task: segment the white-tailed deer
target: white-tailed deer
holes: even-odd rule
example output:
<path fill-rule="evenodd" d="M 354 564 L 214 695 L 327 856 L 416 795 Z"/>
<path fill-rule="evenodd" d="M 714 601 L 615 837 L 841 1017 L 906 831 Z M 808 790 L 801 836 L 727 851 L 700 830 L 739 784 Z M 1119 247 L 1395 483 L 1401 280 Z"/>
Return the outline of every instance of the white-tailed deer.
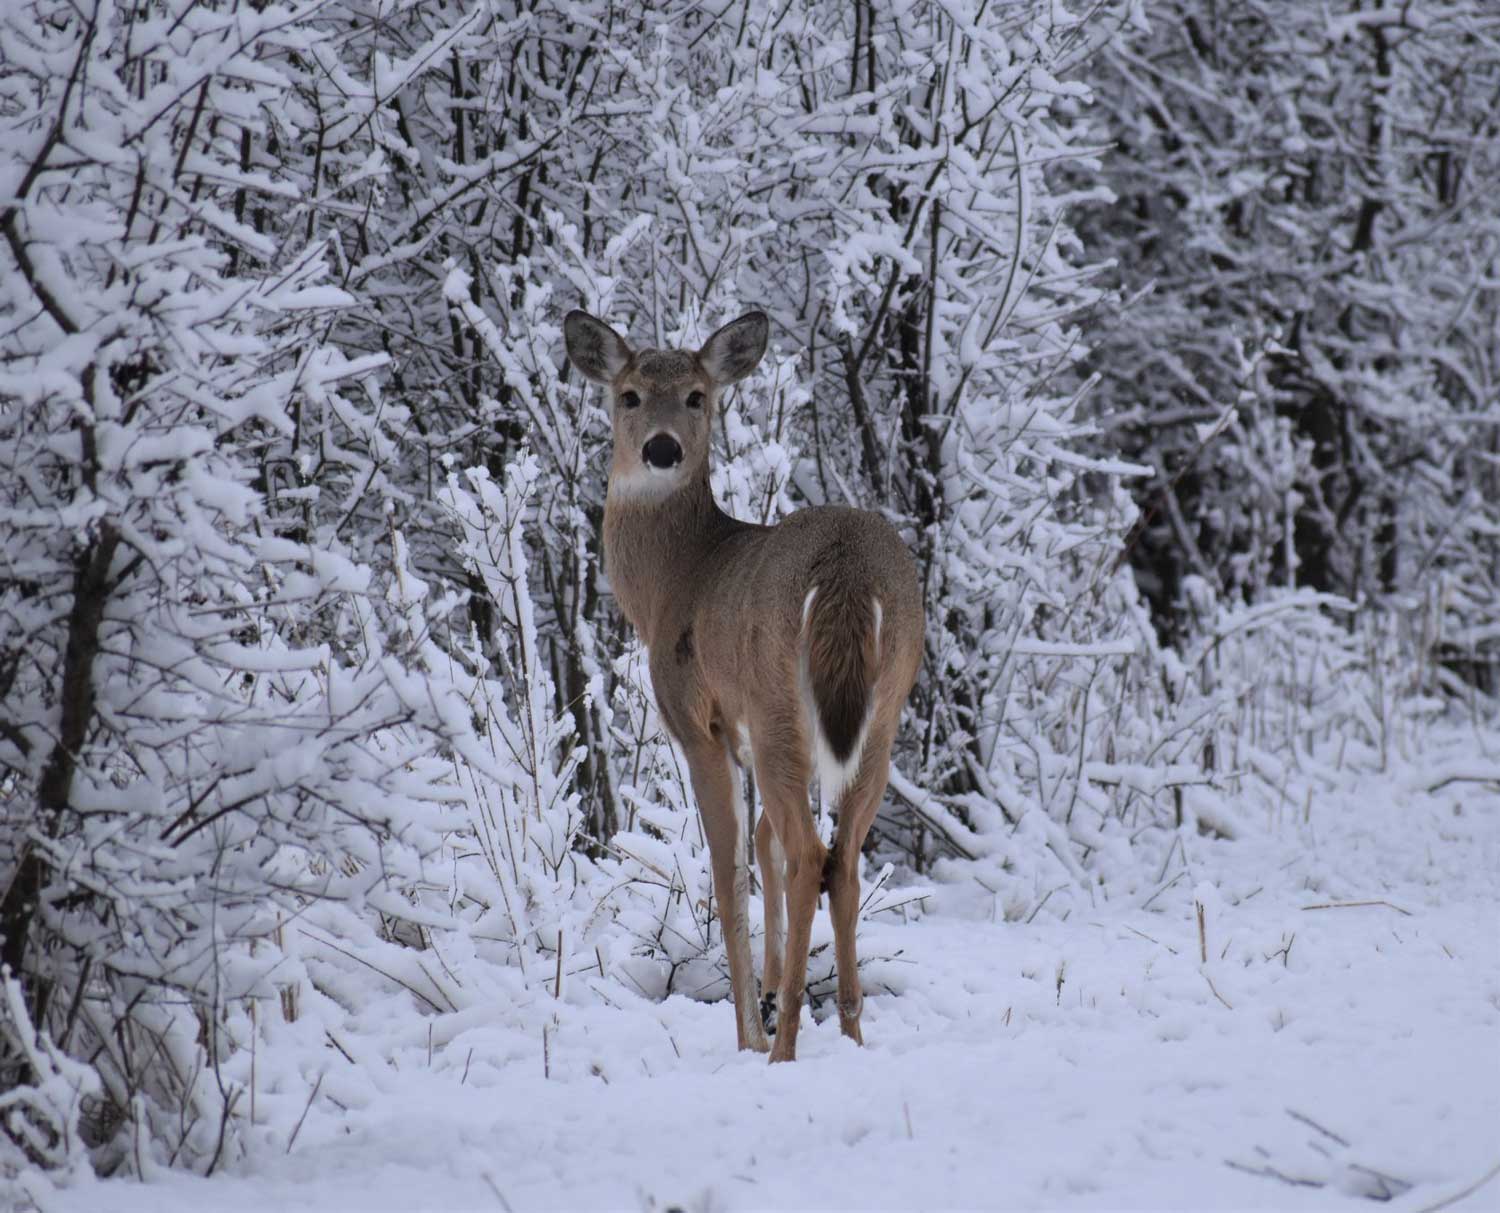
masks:
<path fill-rule="evenodd" d="M 765 807 L 754 834 L 765 897 L 765 989 L 779 989 L 773 1061 L 794 1059 L 814 913 L 821 888 L 827 888 L 835 934 L 840 1023 L 844 1034 L 860 1042 L 861 991 L 855 949 L 860 851 L 887 784 L 892 740 L 923 655 L 923 608 L 915 563 L 894 529 L 876 513 L 840 507 L 805 508 L 769 528 L 734 519 L 719 509 L 710 492 L 709 465 L 712 424 L 721 390 L 752 372 L 767 347 L 768 321 L 753 311 L 718 329 L 699 351 L 634 350 L 604 322 L 575 309 L 564 322 L 568 358 L 584 376 L 608 388 L 614 438 L 604 517 L 604 564 L 618 604 L 648 646 L 651 673 L 662 718 L 686 756 L 711 855 L 714 887 L 726 942 L 740 1048 L 770 1048 L 755 992 L 748 931 L 747 820 L 738 764 L 751 763 Z M 831 851 L 819 838 L 807 794 L 815 773 L 825 802 L 837 808 L 837 834 Z"/>

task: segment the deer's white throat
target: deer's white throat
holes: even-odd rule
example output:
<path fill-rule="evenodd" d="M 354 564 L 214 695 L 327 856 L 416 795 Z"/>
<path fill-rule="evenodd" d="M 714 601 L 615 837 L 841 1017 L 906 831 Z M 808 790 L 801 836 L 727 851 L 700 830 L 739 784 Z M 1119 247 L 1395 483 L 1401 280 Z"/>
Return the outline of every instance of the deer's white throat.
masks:
<path fill-rule="evenodd" d="M 668 469 L 660 469 L 642 463 L 634 467 L 621 470 L 612 470 L 608 483 L 607 494 L 625 501 L 654 501 L 664 499 L 687 482 L 688 474 L 683 463 Z"/>

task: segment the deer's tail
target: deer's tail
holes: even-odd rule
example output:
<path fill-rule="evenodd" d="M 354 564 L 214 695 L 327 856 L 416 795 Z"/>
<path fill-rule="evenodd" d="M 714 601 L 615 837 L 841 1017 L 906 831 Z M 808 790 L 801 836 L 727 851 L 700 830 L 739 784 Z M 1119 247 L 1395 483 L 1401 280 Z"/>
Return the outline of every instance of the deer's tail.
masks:
<path fill-rule="evenodd" d="M 803 610 L 803 635 L 808 688 L 812 702 L 815 760 L 825 802 L 836 803 L 857 773 L 872 712 L 874 687 L 877 675 L 882 606 L 869 587 L 838 578 L 830 578 L 808 591 Z"/>

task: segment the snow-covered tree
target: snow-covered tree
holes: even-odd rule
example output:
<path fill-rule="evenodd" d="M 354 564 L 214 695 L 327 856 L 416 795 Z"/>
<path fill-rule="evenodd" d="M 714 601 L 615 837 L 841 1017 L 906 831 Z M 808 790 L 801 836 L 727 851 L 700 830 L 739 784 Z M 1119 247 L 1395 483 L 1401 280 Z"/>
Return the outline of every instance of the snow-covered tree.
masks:
<path fill-rule="evenodd" d="M 1497 587 L 1495 444 L 1498 417 L 1496 229 L 1500 222 L 1500 12 L 1474 0 L 1312 6 L 1281 0 L 1217 6 L 1173 0 L 1098 57 L 1099 128 L 1117 141 L 1102 163 L 1115 200 L 1080 221 L 1093 252 L 1113 257 L 1127 307 L 1099 316 L 1092 360 L 1102 379 L 1093 396 L 1107 445 L 1157 467 L 1138 495 L 1144 516 L 1131 555 L 1163 626 L 1172 633 L 1187 616 L 1181 585 L 1193 576 L 1230 599 L 1294 585 L 1395 603 L 1437 622 L 1420 641 L 1492 683 Z"/>
<path fill-rule="evenodd" d="M 541 981 L 561 1000 L 580 971 L 648 993 L 713 991 L 720 949 L 700 833 L 681 764 L 657 721 L 640 648 L 615 612 L 597 555 L 609 421 L 561 359 L 560 315 L 582 305 L 649 344 L 695 346 L 724 319 L 757 305 L 773 318 L 773 355 L 724 402 L 714 490 L 735 514 L 769 522 L 804 503 L 845 502 L 884 511 L 919 556 L 928 606 L 928 654 L 875 845 L 917 869 L 956 856 L 1019 916 L 1140 883 L 1139 857 L 1178 824 L 1233 828 L 1211 784 L 1240 773 L 1224 731 L 1247 701 L 1245 638 L 1272 616 L 1227 614 L 1201 594 L 1206 641 L 1183 662 L 1161 648 L 1124 556 L 1137 513 L 1126 487 L 1149 470 L 1103 449 L 1079 361 L 1110 338 L 1082 324 L 1110 299 L 1073 218 L 1105 200 L 1087 76 L 1133 7 L 1052 0 L 756 3 L 717 13 L 691 2 L 455 3 L 32 0 L 1 12 L 0 150 L 0 755 L 8 813 L 0 830 L 0 957 L 12 970 L 0 1032 L 10 1141 L 50 1165 L 80 1148 L 139 1170 L 169 1159 L 209 1169 L 256 1131 L 290 1143 L 305 1095 L 256 1084 L 254 1043 L 310 1017 L 352 1067 L 344 1025 L 376 991 L 432 1018 L 494 1004 Z M 1267 414 L 1254 436 L 1271 497 L 1303 492 L 1296 430 Z M 1249 341 L 1235 348 L 1236 392 L 1284 353 Z M 1288 629 L 1288 685 L 1325 634 Z"/>
<path fill-rule="evenodd" d="M 2 1085 L 56 1087 L 71 1070 L 37 1060 L 60 1052 L 89 1058 L 100 1081 L 85 1109 L 84 1141 L 139 1168 L 173 1157 L 211 1167 L 231 1144 L 245 1084 L 240 1068 L 259 1002 L 274 1006 L 298 974 L 281 946 L 285 924 L 316 901 L 359 907 L 416 877 L 456 821 L 450 748 L 479 769 L 498 767 L 477 747 L 465 698 L 422 663 L 337 519 L 368 498 L 373 470 L 339 435 L 380 436 L 380 399 L 368 375 L 385 357 L 353 359 L 324 340 L 347 294 L 330 283 L 326 241 L 258 218 L 300 194 L 302 181 L 244 147 L 303 138 L 283 109 L 287 63 L 313 54 L 322 35 L 295 9 L 164 3 L 120 8 L 35 1 L 0 13 L 0 54 L 7 64 L 0 289 L 0 751 L 7 807 L 0 842 L 0 959 L 11 977 Z M 8 1112 L 8 1140 L 77 1142 L 78 1134 L 35 1124 L 38 1102 Z"/>

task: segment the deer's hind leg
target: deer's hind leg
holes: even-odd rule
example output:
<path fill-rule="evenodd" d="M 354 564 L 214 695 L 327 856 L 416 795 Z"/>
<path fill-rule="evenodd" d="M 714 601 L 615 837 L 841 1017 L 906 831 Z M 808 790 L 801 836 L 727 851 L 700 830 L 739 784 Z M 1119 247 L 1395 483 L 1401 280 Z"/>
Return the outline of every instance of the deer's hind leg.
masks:
<path fill-rule="evenodd" d="M 747 812 L 738 770 L 733 769 L 727 749 L 720 739 L 709 736 L 682 744 L 688 760 L 694 791 L 710 851 L 715 899 L 721 919 L 729 966 L 739 1048 L 767 1052 L 770 1047 L 759 1013 L 749 939 L 748 897 L 749 885 Z"/>
<path fill-rule="evenodd" d="M 832 924 L 834 928 L 838 989 L 837 1002 L 842 1033 L 859 1044 L 863 1044 L 861 1028 L 862 990 L 857 965 L 856 934 L 860 893 L 859 867 L 862 847 L 882 800 L 889 776 L 891 739 L 872 736 L 867 741 L 858 773 L 844 792 L 837 808 L 838 821 L 834 845 L 828 860 L 828 886 Z"/>
<path fill-rule="evenodd" d="M 806 748 L 797 737 L 794 725 L 781 728 L 755 728 L 755 768 L 765 812 L 785 855 L 785 879 L 787 928 L 778 1000 L 776 1036 L 771 1055 L 772 1062 L 794 1060 L 805 985 L 812 922 L 815 915 L 827 852 L 818 835 L 806 794 L 810 773 Z"/>

